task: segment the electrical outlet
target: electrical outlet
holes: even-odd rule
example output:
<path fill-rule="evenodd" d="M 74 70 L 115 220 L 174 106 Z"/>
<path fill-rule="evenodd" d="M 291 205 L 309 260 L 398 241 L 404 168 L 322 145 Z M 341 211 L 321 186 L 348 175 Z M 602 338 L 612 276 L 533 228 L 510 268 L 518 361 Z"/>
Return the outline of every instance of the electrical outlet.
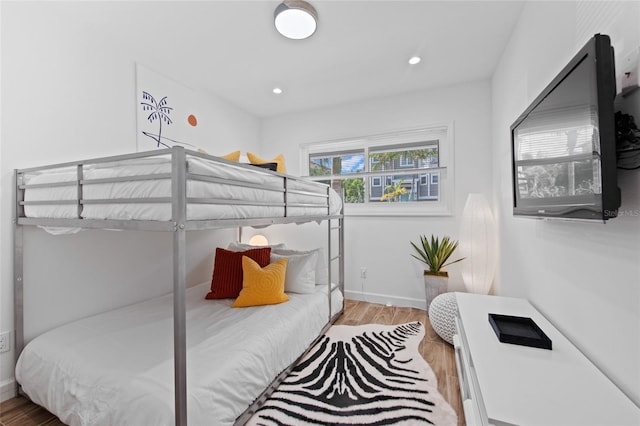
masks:
<path fill-rule="evenodd" d="M 365 279 L 367 278 L 367 269 L 365 267 L 361 267 L 360 270 L 360 278 Z"/>
<path fill-rule="evenodd" d="M 0 333 L 0 353 L 8 352 L 11 348 L 11 332 L 7 331 L 9 332 L 6 332 Z"/>

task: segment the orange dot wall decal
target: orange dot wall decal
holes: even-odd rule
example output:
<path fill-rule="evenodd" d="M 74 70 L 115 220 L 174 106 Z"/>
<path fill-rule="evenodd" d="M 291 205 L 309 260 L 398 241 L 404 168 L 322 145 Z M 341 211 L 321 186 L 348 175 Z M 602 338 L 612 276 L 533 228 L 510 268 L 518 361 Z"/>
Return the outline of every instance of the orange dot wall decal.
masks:
<path fill-rule="evenodd" d="M 188 116 L 187 120 L 190 125 L 195 127 L 196 125 L 197 127 L 197 118 L 195 117 L 196 116 L 192 114 Z"/>

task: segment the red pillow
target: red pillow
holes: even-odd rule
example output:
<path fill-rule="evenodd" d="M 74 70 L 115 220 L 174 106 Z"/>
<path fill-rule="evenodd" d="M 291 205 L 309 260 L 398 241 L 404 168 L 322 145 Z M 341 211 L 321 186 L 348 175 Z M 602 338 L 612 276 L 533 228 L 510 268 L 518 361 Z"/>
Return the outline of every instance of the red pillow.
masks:
<path fill-rule="evenodd" d="M 214 268 L 211 286 L 211 291 L 206 295 L 205 299 L 213 299 L 236 298 L 242 289 L 243 278 L 242 257 L 247 256 L 259 264 L 261 268 L 267 266 L 270 262 L 271 247 L 263 247 L 261 248 L 251 249 L 244 251 L 237 252 L 226 250 L 222 248 L 216 248 Z"/>

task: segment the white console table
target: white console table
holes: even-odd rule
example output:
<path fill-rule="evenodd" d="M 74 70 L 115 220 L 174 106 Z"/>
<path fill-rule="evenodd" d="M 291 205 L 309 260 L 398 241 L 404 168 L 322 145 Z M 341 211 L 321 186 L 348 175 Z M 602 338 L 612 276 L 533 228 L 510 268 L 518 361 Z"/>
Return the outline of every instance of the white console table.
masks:
<path fill-rule="evenodd" d="M 460 388 L 467 425 L 617 425 L 640 425 L 640 409 L 528 302 L 523 299 L 456 293 L 458 308 L 454 341 Z M 528 317 L 532 318 L 552 341 L 553 349 L 549 350 L 504 343 L 499 341 L 488 320 L 488 313 Z"/>

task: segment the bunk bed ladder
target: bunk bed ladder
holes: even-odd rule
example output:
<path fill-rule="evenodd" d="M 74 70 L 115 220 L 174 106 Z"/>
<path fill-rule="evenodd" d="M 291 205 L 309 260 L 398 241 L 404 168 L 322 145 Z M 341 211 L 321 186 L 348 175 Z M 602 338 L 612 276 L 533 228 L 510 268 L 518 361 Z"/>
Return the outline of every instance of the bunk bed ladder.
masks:
<path fill-rule="evenodd" d="M 344 296 L 344 217 L 343 213 L 344 207 L 342 207 L 339 218 L 335 219 L 330 219 L 327 221 L 328 231 L 328 239 L 327 243 L 328 251 L 328 283 L 329 321 L 330 323 L 342 313 L 344 308 L 344 301 L 343 306 L 337 314 L 333 316 L 332 301 L 332 264 L 334 261 L 338 261 L 338 286 L 340 291 Z M 332 248 L 332 231 L 338 231 L 338 241 L 337 254 L 333 257 Z M 338 224 L 334 226 L 331 222 L 338 221 Z M 344 196 L 342 198 L 344 201 Z"/>
<path fill-rule="evenodd" d="M 13 269 L 14 291 L 14 316 L 15 338 L 15 359 L 16 363 L 24 347 L 24 310 L 23 297 L 24 293 L 23 266 L 23 226 L 18 223 L 18 218 L 24 215 L 24 208 L 21 204 L 24 199 L 24 190 L 19 189 L 22 178 L 16 169 L 14 172 L 14 193 L 15 207 L 13 211 L 13 238 L 14 242 L 13 249 Z M 22 394 L 21 388 L 16 379 L 16 386 L 18 394 Z"/>

